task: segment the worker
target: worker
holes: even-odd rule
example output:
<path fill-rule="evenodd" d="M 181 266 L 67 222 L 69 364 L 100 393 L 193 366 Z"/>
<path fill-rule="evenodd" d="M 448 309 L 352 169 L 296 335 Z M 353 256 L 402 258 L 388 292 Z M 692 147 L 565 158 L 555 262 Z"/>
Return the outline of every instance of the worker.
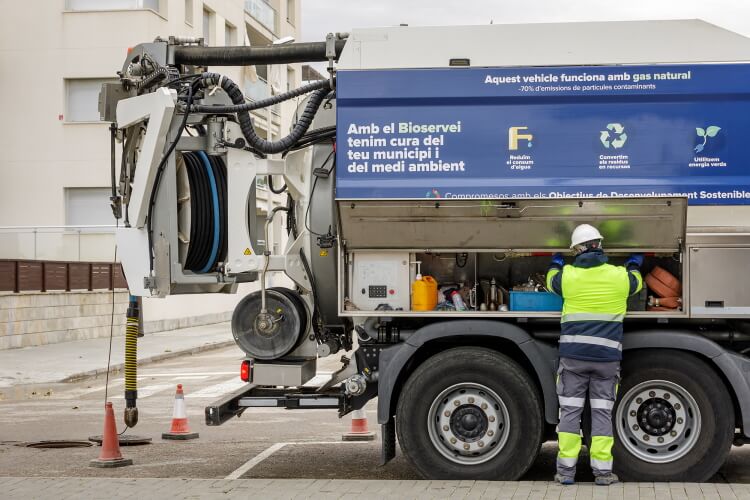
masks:
<path fill-rule="evenodd" d="M 642 289 L 641 269 L 643 254 L 631 254 L 622 267 L 610 265 L 602 247 L 603 237 L 595 227 L 584 223 L 576 227 L 572 234 L 570 247 L 575 256 L 574 264 L 566 266 L 563 255 L 558 253 L 554 255 L 547 274 L 547 288 L 563 298 L 557 379 L 557 391 L 560 409 L 556 481 L 564 485 L 574 484 L 577 460 L 581 447 L 580 422 L 587 392 L 591 409 L 591 429 L 590 462 L 597 485 L 608 485 L 618 482 L 618 476 L 612 472 L 612 448 L 614 443 L 611 414 L 619 381 L 622 349 L 623 321 L 627 308 L 627 298 Z"/>

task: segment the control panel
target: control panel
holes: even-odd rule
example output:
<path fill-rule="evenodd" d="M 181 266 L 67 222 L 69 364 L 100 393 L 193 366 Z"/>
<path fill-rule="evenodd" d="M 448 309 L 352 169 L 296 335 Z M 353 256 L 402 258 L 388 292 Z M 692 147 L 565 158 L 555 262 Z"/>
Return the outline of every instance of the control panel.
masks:
<path fill-rule="evenodd" d="M 375 310 L 386 306 L 393 309 L 409 310 L 410 306 L 409 259 L 409 253 L 403 252 L 353 252 L 350 256 L 351 271 L 350 275 L 351 279 L 348 296 L 353 303 L 361 310 Z"/>

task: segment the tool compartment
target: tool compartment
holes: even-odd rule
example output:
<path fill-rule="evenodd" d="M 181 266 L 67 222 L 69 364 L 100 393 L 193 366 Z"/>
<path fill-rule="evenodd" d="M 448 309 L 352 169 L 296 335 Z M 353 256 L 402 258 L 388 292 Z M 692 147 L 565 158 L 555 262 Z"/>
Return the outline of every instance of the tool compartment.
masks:
<path fill-rule="evenodd" d="M 598 227 L 604 237 L 604 248 L 612 264 L 622 265 L 630 253 L 645 253 L 642 271 L 644 290 L 629 299 L 628 310 L 634 316 L 681 317 L 685 315 L 687 299 L 682 284 L 687 269 L 684 251 L 686 200 L 681 198 L 634 198 L 630 199 L 534 200 L 495 201 L 461 200 L 452 201 L 408 200 L 372 201 L 340 204 L 343 233 L 348 236 L 342 242 L 339 296 L 340 316 L 372 316 L 373 312 L 390 316 L 481 316 L 504 317 L 559 317 L 562 300 L 546 288 L 546 274 L 552 254 L 562 252 L 569 264 L 575 260 L 568 248 L 571 230 L 580 223 L 590 223 Z M 411 291 L 418 276 L 433 278 L 437 283 L 436 306 L 431 310 L 413 310 Z M 647 280 L 654 283 L 655 290 L 645 284 Z"/>

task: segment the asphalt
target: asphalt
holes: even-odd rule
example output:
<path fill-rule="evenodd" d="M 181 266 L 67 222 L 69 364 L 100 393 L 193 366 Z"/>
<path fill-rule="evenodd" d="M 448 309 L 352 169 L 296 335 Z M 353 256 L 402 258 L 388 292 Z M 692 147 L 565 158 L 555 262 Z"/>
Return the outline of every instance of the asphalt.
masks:
<path fill-rule="evenodd" d="M 38 384 L 77 380 L 106 373 L 107 369 L 110 344 L 110 338 L 106 337 L 0 351 L 0 388 L 6 388 L 20 384 Z M 157 361 L 218 348 L 234 345 L 229 322 L 181 329 L 145 335 L 138 340 L 138 362 L 141 367 Z M 124 336 L 112 337 L 111 348 L 110 370 L 116 372 L 122 369 L 124 358 Z"/>

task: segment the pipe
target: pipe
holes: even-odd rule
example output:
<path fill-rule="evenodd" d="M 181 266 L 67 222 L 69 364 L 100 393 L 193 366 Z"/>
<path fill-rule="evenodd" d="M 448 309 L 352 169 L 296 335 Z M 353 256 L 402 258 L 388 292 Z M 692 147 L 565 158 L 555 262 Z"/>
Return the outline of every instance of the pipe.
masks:
<path fill-rule="evenodd" d="M 175 46 L 174 51 L 174 63 L 178 65 L 223 66 L 245 66 L 263 64 L 283 64 L 327 61 L 326 52 L 326 42 L 302 42 L 282 45 L 255 46 L 215 47 L 183 46 Z M 347 40 L 335 40 L 335 61 L 339 57 Z"/>
<path fill-rule="evenodd" d="M 125 381 L 125 393 L 126 407 L 124 413 L 124 420 L 127 427 L 133 427 L 138 423 L 137 394 L 137 342 L 139 331 L 139 323 L 140 311 L 137 297 L 131 295 L 129 299 L 129 304 L 126 316 L 125 349 L 125 361 L 124 365 Z"/>

